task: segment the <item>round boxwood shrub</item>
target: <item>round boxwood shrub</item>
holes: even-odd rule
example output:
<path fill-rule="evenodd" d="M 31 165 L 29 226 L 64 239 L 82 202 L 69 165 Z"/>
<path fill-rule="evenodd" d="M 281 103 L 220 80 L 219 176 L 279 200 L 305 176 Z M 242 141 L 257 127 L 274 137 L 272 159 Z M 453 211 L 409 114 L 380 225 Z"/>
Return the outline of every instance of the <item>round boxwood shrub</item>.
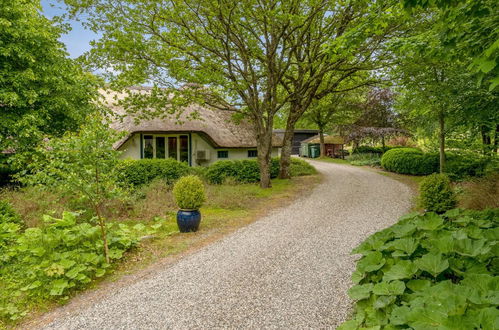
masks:
<path fill-rule="evenodd" d="M 437 174 L 435 173 L 425 178 L 420 184 L 419 206 L 428 211 L 432 211 L 438 213 L 443 213 L 455 207 L 457 202 L 455 194 L 451 186 L 450 180 L 448 176 L 444 174 Z"/>
<path fill-rule="evenodd" d="M 450 178 L 454 180 L 459 180 L 463 179 L 467 177 L 480 177 L 484 175 L 486 171 L 487 165 L 491 162 L 491 158 L 475 154 L 460 154 L 446 153 L 446 159 L 445 172 L 449 174 Z"/>
<path fill-rule="evenodd" d="M 385 170 L 401 174 L 422 175 L 427 175 L 437 171 L 439 162 L 438 158 L 438 154 L 423 154 L 423 152 L 418 149 L 412 148 L 394 148 L 384 153 L 381 159 L 381 165 Z"/>
<path fill-rule="evenodd" d="M 187 210 L 198 210 L 202 205 L 206 199 L 204 186 L 203 183 L 199 177 L 193 175 L 189 175 L 181 178 L 175 183 L 173 190 L 173 194 L 177 205 L 180 209 Z"/>
<path fill-rule="evenodd" d="M 160 178 L 170 183 L 174 182 L 181 177 L 188 174 L 190 170 L 189 166 L 185 163 L 172 159 L 142 159 L 138 160 L 123 160 L 118 163 L 118 171 L 120 174 L 120 181 L 125 184 L 136 186 L 147 184 L 151 182 L 155 179 Z"/>

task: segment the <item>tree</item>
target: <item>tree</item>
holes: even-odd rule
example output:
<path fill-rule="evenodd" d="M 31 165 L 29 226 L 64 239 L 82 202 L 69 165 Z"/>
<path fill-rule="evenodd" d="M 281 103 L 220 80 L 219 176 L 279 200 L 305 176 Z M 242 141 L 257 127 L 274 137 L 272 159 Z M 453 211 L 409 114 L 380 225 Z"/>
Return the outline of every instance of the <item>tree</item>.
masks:
<path fill-rule="evenodd" d="M 204 102 L 214 107 L 240 114 L 252 123 L 257 144 L 258 157 L 261 175 L 260 182 L 262 187 L 270 187 L 270 167 L 273 121 L 276 114 L 287 102 L 286 95 L 280 91 L 280 82 L 292 63 L 288 41 L 293 30 L 301 28 L 306 24 L 306 13 L 301 8 L 307 8 L 317 1 L 285 2 L 275 0 L 263 1 L 251 0 L 240 3 L 226 0 L 215 1 L 203 0 L 162 0 L 158 1 L 134 0 L 65 0 L 74 16 L 83 12 L 89 14 L 88 26 L 95 31 L 100 31 L 102 36 L 86 59 L 95 67 L 103 70 L 110 69 L 108 77 L 113 87 L 121 87 L 148 82 L 155 84 L 155 95 L 149 102 L 149 108 L 157 108 L 150 114 L 162 116 L 166 105 L 173 113 L 177 104 L 170 96 L 188 92 L 188 97 L 179 96 L 183 104 L 189 99 L 193 102 Z M 189 89 L 177 89 L 183 83 L 189 83 Z M 140 95 L 141 104 L 145 104 L 145 95 Z"/>
<path fill-rule="evenodd" d="M 433 28 L 437 30 L 442 47 L 453 49 L 453 57 L 468 64 L 467 71 L 477 74 L 480 82 L 485 79 L 489 84 L 489 90 L 495 89 L 499 84 L 499 30 L 496 25 L 499 20 L 499 13 L 496 0 L 456 0 L 452 1 L 444 0 L 429 1 L 423 0 L 404 0 L 405 7 L 412 11 L 417 11 L 421 8 L 427 9 L 432 16 L 438 16 Z"/>
<path fill-rule="evenodd" d="M 117 183 L 118 174 L 116 165 L 118 161 L 120 153 L 113 148 L 113 144 L 118 140 L 120 135 L 109 128 L 108 123 L 99 116 L 87 117 L 87 122 L 77 133 L 67 132 L 60 138 L 45 139 L 45 143 L 37 147 L 33 160 L 25 171 L 18 174 L 18 179 L 23 183 L 48 189 L 58 188 L 63 194 L 71 196 L 89 205 L 93 211 L 96 220 L 101 229 L 104 254 L 109 264 L 109 255 L 106 225 L 103 211 L 110 199 L 120 195 L 122 191 Z"/>
<path fill-rule="evenodd" d="M 73 60 L 69 59 L 62 43 L 58 41 L 61 34 L 66 31 L 65 26 L 57 24 L 42 15 L 39 0 L 3 1 L 0 7 L 0 110 L 0 151 L 10 150 L 19 153 L 33 150 L 45 134 L 60 136 L 67 130 L 75 130 L 83 121 L 87 114 L 95 110 L 94 102 L 97 96 L 97 80 L 91 75 L 85 72 Z"/>
<path fill-rule="evenodd" d="M 312 123 L 314 127 L 319 130 L 320 144 L 320 153 L 321 157 L 325 157 L 325 151 L 324 136 L 325 132 L 351 123 L 358 117 L 358 108 L 356 105 L 359 95 L 358 90 L 347 93 L 331 94 L 319 100 L 315 100 L 304 114 L 302 119 L 306 122 Z"/>
<path fill-rule="evenodd" d="M 303 115 L 315 100 L 319 100 L 331 93 L 342 93 L 364 86 L 374 84 L 378 81 L 380 77 L 369 76 L 365 73 L 387 66 L 390 57 L 384 46 L 386 40 L 399 34 L 404 24 L 397 12 L 398 5 L 392 2 L 340 1 L 318 1 L 308 9 L 306 24 L 302 28 L 294 30 L 290 39 L 291 54 L 294 60 L 290 68 L 285 74 L 282 83 L 284 91 L 289 95 L 290 103 L 280 162 L 279 178 L 290 178 L 289 170 L 292 140 L 296 123 Z"/>
<path fill-rule="evenodd" d="M 385 148 L 385 142 L 387 137 L 398 135 L 405 135 L 408 133 L 398 127 L 398 116 L 394 110 L 394 94 L 389 88 L 371 88 L 367 94 L 366 99 L 362 102 L 358 103 L 357 105 L 361 113 L 359 117 L 350 128 L 350 140 L 357 141 L 364 138 L 370 138 L 374 140 L 381 141 L 382 147 Z"/>

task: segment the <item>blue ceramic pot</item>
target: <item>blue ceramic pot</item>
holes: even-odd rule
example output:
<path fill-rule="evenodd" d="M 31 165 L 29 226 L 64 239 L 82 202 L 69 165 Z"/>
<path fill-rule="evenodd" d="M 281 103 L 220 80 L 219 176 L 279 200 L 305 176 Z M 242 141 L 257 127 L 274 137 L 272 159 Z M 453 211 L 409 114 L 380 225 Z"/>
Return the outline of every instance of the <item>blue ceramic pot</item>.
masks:
<path fill-rule="evenodd" d="M 198 230 L 201 219 L 201 215 L 199 211 L 197 210 L 179 210 L 177 213 L 177 222 L 180 232 L 195 232 Z"/>

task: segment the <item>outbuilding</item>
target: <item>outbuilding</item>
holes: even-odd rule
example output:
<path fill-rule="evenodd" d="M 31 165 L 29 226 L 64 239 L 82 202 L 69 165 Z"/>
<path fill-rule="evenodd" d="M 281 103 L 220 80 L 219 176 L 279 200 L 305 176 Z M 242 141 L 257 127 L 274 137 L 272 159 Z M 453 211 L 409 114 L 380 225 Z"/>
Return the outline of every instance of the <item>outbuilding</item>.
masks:
<path fill-rule="evenodd" d="M 325 156 L 333 158 L 338 158 L 343 157 L 344 144 L 344 137 L 335 135 L 328 135 L 324 137 Z M 300 157 L 316 158 L 320 156 L 320 139 L 319 135 L 317 135 L 312 137 L 301 142 L 300 151 Z"/>

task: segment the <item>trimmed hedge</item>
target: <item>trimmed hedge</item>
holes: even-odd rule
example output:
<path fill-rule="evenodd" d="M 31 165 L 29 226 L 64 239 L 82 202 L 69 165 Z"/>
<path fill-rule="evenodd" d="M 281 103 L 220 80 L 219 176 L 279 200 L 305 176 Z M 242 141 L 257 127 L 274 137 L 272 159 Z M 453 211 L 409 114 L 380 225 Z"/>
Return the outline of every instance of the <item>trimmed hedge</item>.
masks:
<path fill-rule="evenodd" d="M 353 149 L 352 154 L 367 154 L 365 153 L 372 154 L 377 154 L 381 155 L 389 150 L 394 149 L 403 148 L 405 147 L 397 146 L 388 146 L 382 147 L 364 146 L 360 146 L 358 147 Z"/>
<path fill-rule="evenodd" d="M 153 181 L 154 179 L 159 178 L 166 180 L 168 183 L 172 183 L 181 177 L 187 175 L 191 168 L 185 163 L 170 159 L 141 159 L 139 160 L 124 160 L 119 162 L 118 166 L 118 170 L 120 174 L 120 181 L 124 184 L 136 186 L 147 184 Z"/>
<path fill-rule="evenodd" d="M 396 148 L 388 151 L 381 157 L 381 165 L 384 169 L 395 173 L 417 175 L 427 175 L 435 172 L 438 170 L 439 162 L 438 154 L 429 153 L 424 155 L 420 150 L 413 148 Z"/>
<path fill-rule="evenodd" d="M 419 206 L 428 211 L 432 211 L 438 213 L 442 213 L 455 207 L 457 203 L 456 196 L 453 190 L 448 176 L 444 174 L 435 174 L 428 175 L 420 184 Z"/>
<path fill-rule="evenodd" d="M 231 178 L 240 183 L 249 183 L 258 182 L 260 179 L 260 173 L 258 163 L 256 160 L 223 160 L 215 163 L 208 167 L 205 178 L 212 184 L 222 184 L 227 178 Z M 315 168 L 302 159 L 291 158 L 290 172 L 292 176 L 296 176 L 311 175 L 316 173 Z M 279 158 L 274 158 L 271 162 L 271 166 L 270 170 L 272 179 L 278 177 L 279 167 Z"/>

